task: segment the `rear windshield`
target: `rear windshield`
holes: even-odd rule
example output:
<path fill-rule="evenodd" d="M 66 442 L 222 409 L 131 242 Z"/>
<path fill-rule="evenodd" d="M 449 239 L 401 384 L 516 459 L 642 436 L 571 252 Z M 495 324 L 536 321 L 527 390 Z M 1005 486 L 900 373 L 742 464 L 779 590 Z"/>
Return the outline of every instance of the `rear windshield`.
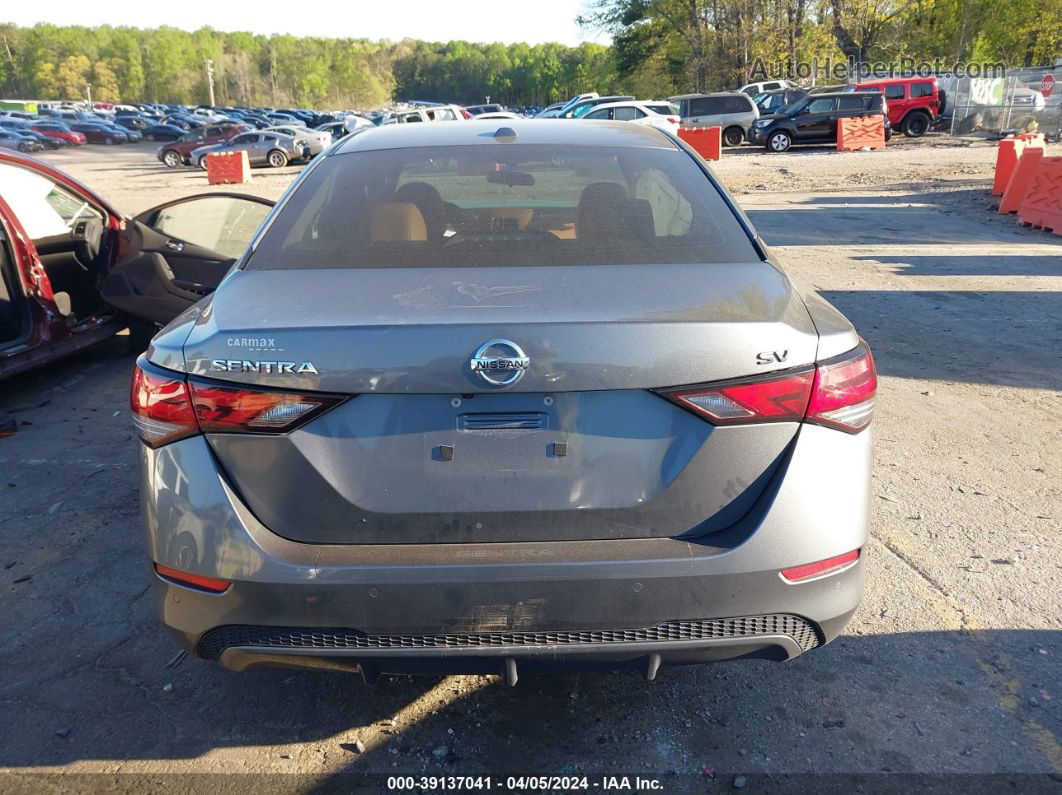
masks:
<path fill-rule="evenodd" d="M 440 267 L 700 263 L 752 261 L 759 259 L 751 242 L 717 188 L 686 153 L 675 149 L 496 144 L 437 148 L 409 148 L 349 153 L 327 158 L 306 176 L 273 220 L 245 266 L 249 269 Z"/>

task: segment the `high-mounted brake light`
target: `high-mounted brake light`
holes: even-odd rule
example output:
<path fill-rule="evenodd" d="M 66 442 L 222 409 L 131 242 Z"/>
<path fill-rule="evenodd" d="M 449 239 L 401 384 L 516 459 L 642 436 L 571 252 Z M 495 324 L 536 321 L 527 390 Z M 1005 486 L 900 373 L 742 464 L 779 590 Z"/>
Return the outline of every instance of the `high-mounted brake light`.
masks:
<path fill-rule="evenodd" d="M 876 390 L 876 374 L 872 355 L 864 343 L 849 353 L 807 369 L 747 379 L 658 391 L 660 395 L 718 425 L 746 424 L 785 421 L 793 422 L 806 421 L 856 434 L 870 424 Z"/>
<path fill-rule="evenodd" d="M 345 397 L 312 393 L 308 394 L 213 383 L 185 377 L 177 373 L 170 373 L 138 361 L 134 372 L 131 396 L 131 405 L 135 425 L 142 440 L 151 447 L 157 447 L 201 432 L 250 433 L 285 433 L 293 430 L 343 401 Z"/>

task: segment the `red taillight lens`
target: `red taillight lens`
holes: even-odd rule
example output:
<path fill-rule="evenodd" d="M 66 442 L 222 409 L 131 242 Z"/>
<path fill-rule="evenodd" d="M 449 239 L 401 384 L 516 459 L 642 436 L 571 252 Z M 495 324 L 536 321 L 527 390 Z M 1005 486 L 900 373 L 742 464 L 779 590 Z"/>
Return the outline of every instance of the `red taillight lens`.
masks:
<path fill-rule="evenodd" d="M 715 424 L 761 423 L 768 421 L 799 421 L 803 419 L 808 405 L 814 378 L 814 370 L 808 370 L 783 376 L 704 387 L 662 391 L 661 395 L 707 418 Z"/>
<path fill-rule="evenodd" d="M 230 432 L 242 430 L 260 432 L 283 432 L 292 429 L 337 404 L 342 399 L 337 397 L 253 390 L 189 381 L 191 398 L 199 428 L 205 432 Z"/>
<path fill-rule="evenodd" d="M 877 381 L 872 354 L 868 348 L 861 346 L 854 358 L 848 358 L 832 363 L 821 364 L 817 367 L 815 384 L 807 414 L 808 421 L 851 432 L 857 432 L 868 426 L 871 420 L 875 400 Z"/>
<path fill-rule="evenodd" d="M 781 570 L 782 577 L 789 582 L 797 582 L 804 581 L 831 573 L 835 573 L 858 561 L 861 551 L 857 549 L 847 553 L 828 559 L 804 565 Z"/>
<path fill-rule="evenodd" d="M 679 124 L 680 120 L 678 117 L 672 116 L 670 116 L 666 118 L 669 122 L 670 123 L 675 124 Z"/>
<path fill-rule="evenodd" d="M 187 380 L 179 374 L 166 372 L 138 361 L 133 378 L 131 404 L 135 425 L 142 440 L 152 448 L 202 432 L 229 432 L 284 433 L 292 430 L 342 402 L 343 396 L 295 393 L 216 384 L 194 380 Z"/>
<path fill-rule="evenodd" d="M 862 344 L 852 352 L 836 359 L 821 363 L 812 369 L 732 382 L 665 390 L 661 390 L 659 394 L 718 425 L 748 424 L 778 421 L 807 421 L 856 434 L 870 424 L 876 390 L 876 374 L 872 355 L 867 347 Z"/>
<path fill-rule="evenodd" d="M 131 407 L 134 424 L 142 440 L 152 448 L 198 433 L 198 428 L 184 378 L 164 375 L 158 372 L 146 370 L 138 363 L 134 370 L 131 392 Z"/>
<path fill-rule="evenodd" d="M 228 589 L 232 582 L 223 579 L 208 577 L 178 570 L 155 563 L 155 570 L 162 577 L 177 582 L 182 585 L 190 586 L 215 593 L 220 593 Z"/>

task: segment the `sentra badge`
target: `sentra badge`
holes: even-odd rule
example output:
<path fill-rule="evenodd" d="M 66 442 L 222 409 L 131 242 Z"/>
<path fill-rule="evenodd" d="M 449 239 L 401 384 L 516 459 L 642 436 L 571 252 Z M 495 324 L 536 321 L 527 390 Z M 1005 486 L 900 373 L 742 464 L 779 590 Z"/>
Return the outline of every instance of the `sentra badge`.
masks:
<path fill-rule="evenodd" d="M 317 369 L 312 362 L 305 361 L 300 363 L 287 361 L 235 360 L 227 359 L 212 360 L 211 369 L 217 371 L 243 373 L 282 374 L 298 375 L 303 374 L 319 374 Z"/>

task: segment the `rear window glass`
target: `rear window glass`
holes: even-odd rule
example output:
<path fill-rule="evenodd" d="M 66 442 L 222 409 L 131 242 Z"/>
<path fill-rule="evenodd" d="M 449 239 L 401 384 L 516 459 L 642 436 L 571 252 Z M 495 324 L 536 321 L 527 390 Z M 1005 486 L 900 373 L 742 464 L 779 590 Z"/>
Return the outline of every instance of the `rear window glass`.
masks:
<path fill-rule="evenodd" d="M 726 98 L 723 112 L 732 113 L 741 113 L 748 112 L 751 106 L 749 98 L 745 96 L 734 96 Z"/>
<path fill-rule="evenodd" d="M 719 97 L 705 97 L 703 98 L 696 98 L 689 101 L 689 115 L 693 116 L 717 114 L 725 112 L 725 98 Z"/>
<path fill-rule="evenodd" d="M 870 103 L 872 98 L 868 97 L 854 96 L 848 96 L 840 97 L 838 106 L 840 110 L 862 110 L 871 107 Z"/>
<path fill-rule="evenodd" d="M 518 266 L 740 262 L 759 259 L 750 240 L 715 185 L 683 151 L 652 148 L 495 144 L 437 148 L 409 148 L 351 153 L 330 157 L 310 172 L 275 217 L 247 263 L 249 269 Z"/>

